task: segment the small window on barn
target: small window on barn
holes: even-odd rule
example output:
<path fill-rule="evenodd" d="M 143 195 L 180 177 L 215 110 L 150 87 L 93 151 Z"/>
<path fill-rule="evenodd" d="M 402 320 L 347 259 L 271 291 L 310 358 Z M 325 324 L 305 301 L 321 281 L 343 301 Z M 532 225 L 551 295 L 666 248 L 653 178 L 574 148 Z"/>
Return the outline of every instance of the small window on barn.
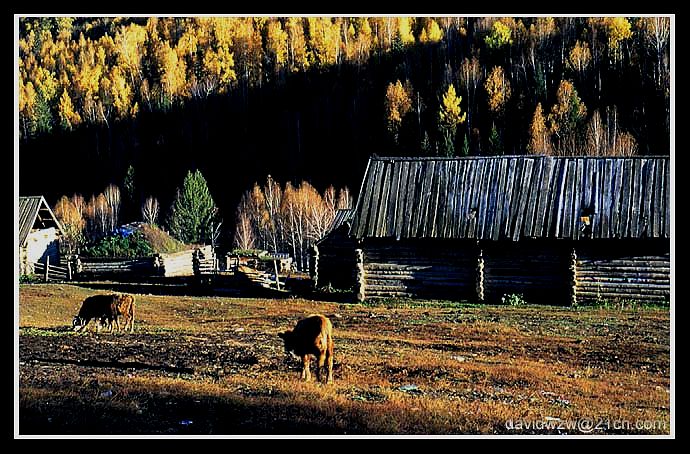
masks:
<path fill-rule="evenodd" d="M 580 229 L 582 232 L 582 236 L 586 238 L 591 238 L 592 234 L 592 224 L 594 215 L 594 211 L 592 207 L 585 207 L 581 209 L 580 216 Z"/>

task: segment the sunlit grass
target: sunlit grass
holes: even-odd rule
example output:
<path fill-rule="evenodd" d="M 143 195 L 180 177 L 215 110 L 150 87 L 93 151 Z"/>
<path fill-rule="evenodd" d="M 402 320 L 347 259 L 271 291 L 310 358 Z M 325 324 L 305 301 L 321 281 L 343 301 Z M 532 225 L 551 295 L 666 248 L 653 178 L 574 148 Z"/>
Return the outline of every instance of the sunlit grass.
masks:
<path fill-rule="evenodd" d="M 431 304 L 361 305 L 309 301 L 137 295 L 137 323 L 134 337 L 99 335 L 103 342 L 125 342 L 139 335 L 162 336 L 200 350 L 211 341 L 231 348 L 251 348 L 258 360 L 219 368 L 195 366 L 195 374 L 161 374 L 147 369 L 109 374 L 107 369 L 62 366 L 59 374 L 20 379 L 20 412 L 35 422 L 52 418 L 45 430 L 56 427 L 65 432 L 86 425 L 86 430 L 110 433 L 158 433 L 227 433 L 510 434 L 505 421 L 517 418 L 558 419 L 601 418 L 662 421 L 664 429 L 628 430 L 620 433 L 668 433 L 670 425 L 669 310 L 662 308 L 604 308 L 514 307 Z M 285 362 L 278 333 L 313 311 L 329 315 L 335 327 L 335 383 L 329 386 L 300 382 L 297 362 Z M 64 336 L 80 303 L 91 291 L 71 286 L 32 285 L 20 289 L 20 336 Z M 119 422 L 106 424 L 103 414 L 116 414 Z M 42 366 L 27 362 L 19 369 Z"/>

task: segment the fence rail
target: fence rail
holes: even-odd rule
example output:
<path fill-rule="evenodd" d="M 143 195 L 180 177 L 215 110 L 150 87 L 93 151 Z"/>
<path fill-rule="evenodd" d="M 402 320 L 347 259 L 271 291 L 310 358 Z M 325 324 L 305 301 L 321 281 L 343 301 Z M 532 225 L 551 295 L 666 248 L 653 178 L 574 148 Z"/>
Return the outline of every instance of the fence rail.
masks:
<path fill-rule="evenodd" d="M 71 264 L 67 261 L 66 265 L 50 264 L 49 258 L 46 263 L 38 262 L 33 262 L 32 265 L 34 270 L 34 274 L 42 277 L 45 282 L 52 281 L 65 281 L 72 280 L 73 272 Z"/>

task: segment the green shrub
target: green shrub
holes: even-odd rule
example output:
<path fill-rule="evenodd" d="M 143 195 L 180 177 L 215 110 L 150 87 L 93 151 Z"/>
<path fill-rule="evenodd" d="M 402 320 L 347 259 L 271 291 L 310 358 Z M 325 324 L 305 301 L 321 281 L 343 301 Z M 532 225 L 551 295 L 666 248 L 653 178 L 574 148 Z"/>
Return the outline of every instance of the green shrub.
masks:
<path fill-rule="evenodd" d="M 24 274 L 19 276 L 19 283 L 22 284 L 28 284 L 37 283 L 42 281 L 41 277 L 35 274 Z"/>
<path fill-rule="evenodd" d="M 138 231 L 126 236 L 118 234 L 107 236 L 101 239 L 95 244 L 85 249 L 84 255 L 88 257 L 109 257 L 130 258 L 151 256 L 155 253 L 152 246 L 140 231 Z"/>
<path fill-rule="evenodd" d="M 513 293 L 511 294 L 504 294 L 501 299 L 502 304 L 506 305 L 515 306 L 520 306 L 528 304 L 525 299 L 523 294 L 517 294 Z"/>

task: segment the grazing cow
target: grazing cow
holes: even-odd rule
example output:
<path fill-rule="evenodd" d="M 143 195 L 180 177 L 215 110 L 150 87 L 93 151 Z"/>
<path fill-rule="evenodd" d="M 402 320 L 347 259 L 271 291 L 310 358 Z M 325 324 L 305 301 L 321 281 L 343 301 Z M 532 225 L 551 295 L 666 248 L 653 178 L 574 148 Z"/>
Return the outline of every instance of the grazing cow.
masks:
<path fill-rule="evenodd" d="M 333 329 L 330 320 L 326 317 L 320 314 L 313 314 L 297 322 L 294 330 L 289 330 L 279 333 L 279 337 L 283 339 L 286 353 L 293 352 L 302 359 L 303 368 L 301 378 L 307 381 L 311 381 L 311 376 L 309 368 L 310 364 L 310 355 L 314 355 L 318 361 L 317 372 L 317 381 L 321 382 L 321 368 L 326 364 L 328 373 L 326 383 L 333 383 L 333 377 L 332 373 L 333 365 L 333 354 L 334 344 L 332 336 Z"/>
<path fill-rule="evenodd" d="M 113 320 L 117 318 L 117 314 L 114 311 L 112 295 L 93 295 L 84 300 L 77 316 L 74 317 L 72 324 L 75 331 L 82 331 L 93 318 L 97 327 L 98 332 L 106 321 L 111 324 Z"/>
<path fill-rule="evenodd" d="M 125 321 L 124 325 L 124 329 L 126 332 L 128 325 L 130 329 L 130 333 L 134 331 L 134 312 L 135 300 L 133 295 L 125 294 L 112 294 L 112 312 L 114 315 L 114 321 L 117 328 L 118 332 L 121 330 L 119 320 L 119 316 L 122 315 Z M 112 330 L 112 324 L 111 326 L 111 332 Z"/>

